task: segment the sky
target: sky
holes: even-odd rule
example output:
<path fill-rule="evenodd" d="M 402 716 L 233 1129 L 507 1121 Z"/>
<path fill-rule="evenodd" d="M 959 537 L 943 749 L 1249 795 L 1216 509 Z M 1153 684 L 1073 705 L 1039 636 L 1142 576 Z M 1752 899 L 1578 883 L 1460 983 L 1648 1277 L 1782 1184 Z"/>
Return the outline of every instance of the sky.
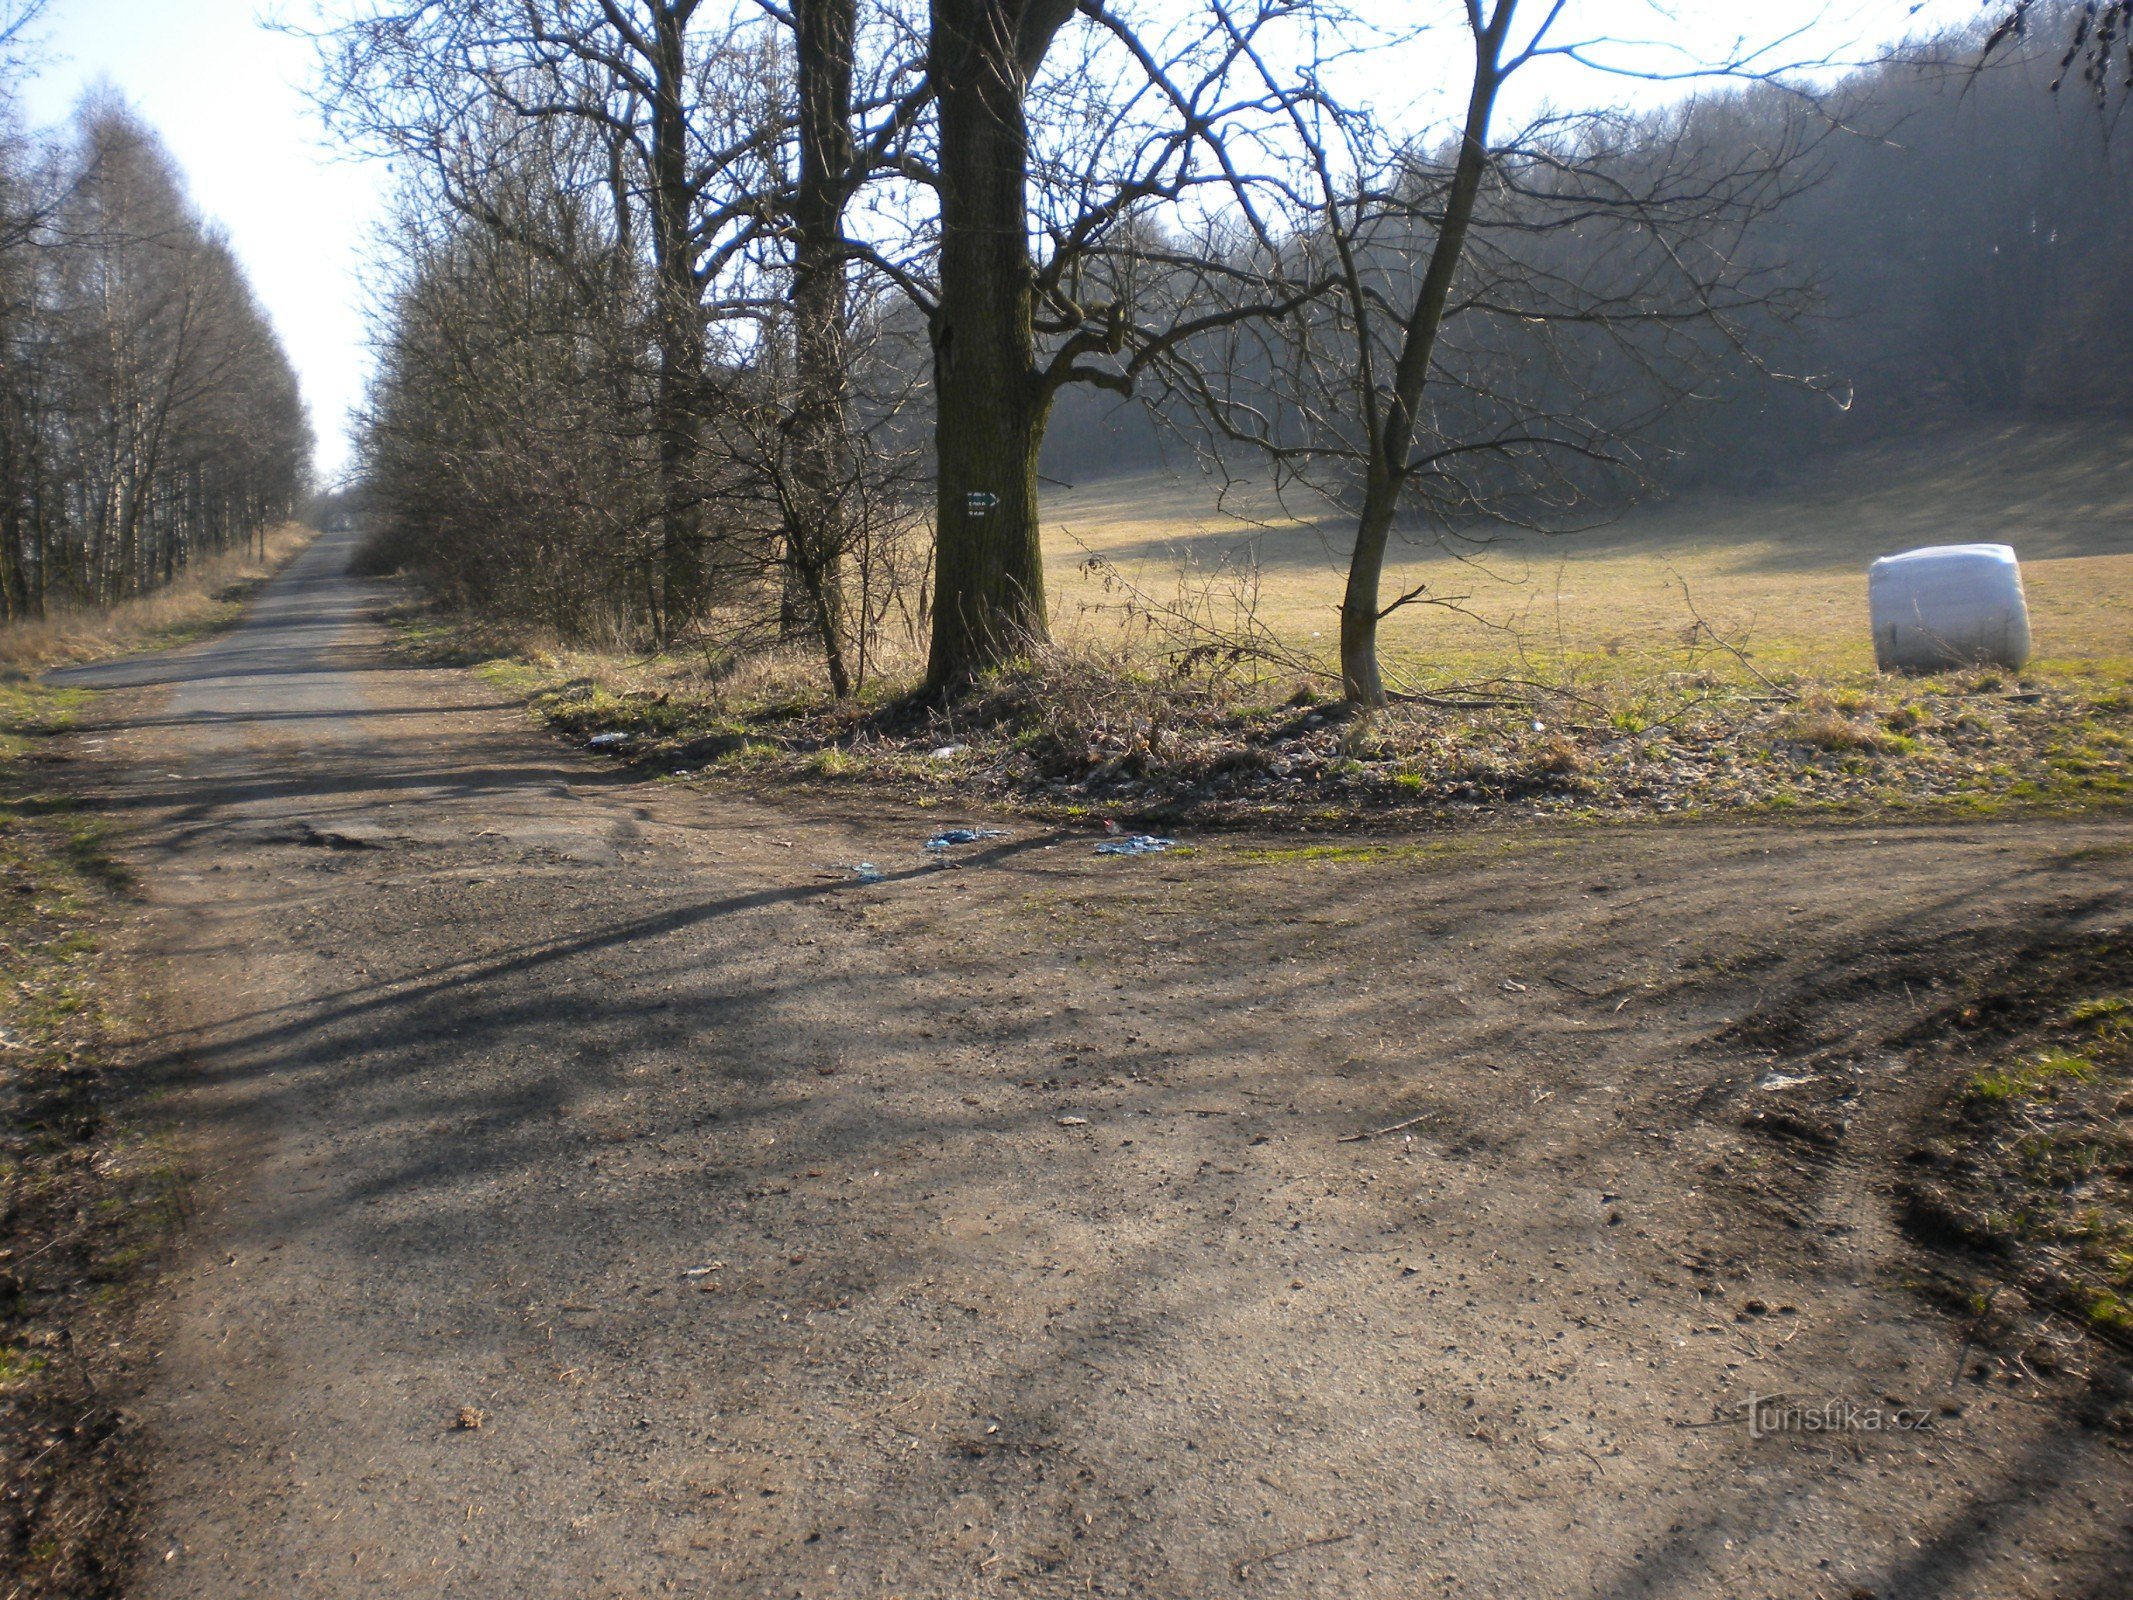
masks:
<path fill-rule="evenodd" d="M 223 226 L 297 368 L 318 437 L 321 481 L 333 482 L 350 463 L 350 410 L 361 403 L 369 361 L 365 337 L 377 290 L 365 270 L 392 180 L 381 163 L 350 158 L 324 141 L 315 109 L 302 92 L 314 65 L 310 45 L 261 25 L 267 13 L 303 22 L 331 0 L 54 0 L 40 28 L 45 65 L 20 91 L 22 109 L 33 126 L 61 124 L 87 90 L 101 83 L 117 89 L 160 134 L 184 172 L 199 210 Z M 1851 53 L 1924 24 L 1965 20 L 1978 14 L 1979 0 L 1671 0 L 1571 0 L 1566 20 L 1580 33 L 1652 38 L 1661 26 L 1679 28 L 1704 50 L 1722 52 L 1750 27 L 1762 38 L 1808 29 L 1789 49 L 1801 57 Z M 1545 90 L 1561 102 L 1626 94 L 1626 84 L 1565 72 L 1544 79 Z M 1385 88 L 1411 96 L 1412 79 Z"/>
<path fill-rule="evenodd" d="M 330 483 L 348 463 L 348 410 L 360 402 L 367 370 L 364 265 L 391 179 L 380 164 L 344 159 L 323 142 L 317 113 L 302 93 L 314 60 L 309 44 L 262 28 L 257 0 L 54 0 L 39 29 L 45 65 L 21 93 L 22 112 L 33 126 L 63 123 L 85 92 L 102 81 L 117 89 L 161 136 L 184 173 L 197 208 L 224 228 L 296 367 L 319 440 L 320 480 Z M 306 5 L 276 8 L 301 17 Z"/>

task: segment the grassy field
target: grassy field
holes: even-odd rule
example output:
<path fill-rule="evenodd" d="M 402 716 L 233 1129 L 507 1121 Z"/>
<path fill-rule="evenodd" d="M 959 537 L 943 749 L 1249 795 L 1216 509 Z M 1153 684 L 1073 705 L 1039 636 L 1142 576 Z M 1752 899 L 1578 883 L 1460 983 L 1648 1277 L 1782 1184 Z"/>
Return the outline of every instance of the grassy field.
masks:
<path fill-rule="evenodd" d="M 1694 663 L 1727 669 L 1696 625 L 1698 616 L 1765 670 L 1843 676 L 1872 671 L 1865 570 L 1876 556 L 1924 544 L 1991 540 L 2013 545 L 2022 561 L 2040 667 L 2133 665 L 2133 456 L 2120 425 L 2085 422 L 1968 427 L 1826 458 L 1754 494 L 1697 492 L 1638 509 L 1606 527 L 1548 539 L 1516 531 L 1451 551 L 1429 536 L 1397 548 L 1387 576 L 1387 597 L 1424 583 L 1440 605 L 1415 605 L 1387 620 L 1383 639 L 1388 665 L 1412 687 L 1491 678 L 1636 678 Z M 1048 500 L 1046 544 L 1055 630 L 1063 640 L 1159 648 L 1184 633 L 1162 617 L 1150 621 L 1139 600 L 1230 630 L 1247 618 L 1302 656 L 1325 659 L 1336 633 L 1347 530 L 1299 495 L 1284 509 L 1259 481 L 1222 490 L 1206 477 L 1160 474 L 1088 484 Z"/>
<path fill-rule="evenodd" d="M 626 658 L 538 645 L 417 606 L 401 614 L 405 646 L 419 657 L 474 661 L 566 734 L 665 775 L 901 785 L 926 803 L 949 794 L 1073 816 L 1101 806 L 1160 823 L 1317 827 L 1498 812 L 1615 815 L 2069 812 L 2133 803 L 2133 452 L 2101 424 L 2033 424 L 1945 433 L 1827 458 L 1756 493 L 1682 495 L 1578 536 L 1509 536 L 1459 555 L 1412 545 L 1388 574 L 1388 594 L 1423 584 L 1443 604 L 1411 607 L 1388 621 L 1384 642 L 1394 688 L 1433 691 L 1361 719 L 1329 704 L 1342 548 L 1336 525 L 1290 517 L 1247 484 L 1225 499 L 1208 480 L 1156 474 L 1059 491 L 1045 507 L 1055 651 L 1040 654 L 950 706 L 904 699 L 920 668 L 915 640 L 886 655 L 857 703 L 831 704 L 813 658 L 794 650 L 717 676 L 695 657 Z M 2023 559 L 2038 659 L 2020 675 L 1989 668 L 1916 678 L 1876 673 L 1867 623 L 1866 569 L 1876 556 L 1932 542 L 2009 542 Z"/>

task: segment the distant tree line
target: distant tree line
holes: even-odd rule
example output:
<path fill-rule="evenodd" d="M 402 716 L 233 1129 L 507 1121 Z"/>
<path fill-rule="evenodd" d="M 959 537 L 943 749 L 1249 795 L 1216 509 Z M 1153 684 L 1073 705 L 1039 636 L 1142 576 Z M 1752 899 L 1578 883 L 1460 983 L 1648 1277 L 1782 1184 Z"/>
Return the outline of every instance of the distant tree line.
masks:
<path fill-rule="evenodd" d="M 2025 412 L 2133 412 L 2133 319 L 2125 316 L 2125 286 L 2133 282 L 2133 146 L 2111 129 L 2116 106 L 2099 106 L 2094 93 L 2053 92 L 2081 63 L 2066 47 L 2094 48 L 2101 26 L 2039 5 L 2025 9 L 2028 33 L 1984 52 L 1987 24 L 1927 41 L 1822 90 L 1811 105 L 1789 88 L 1762 84 L 1700 97 L 1692 112 L 1645 118 L 1615 159 L 1687 141 L 1707 170 L 1750 171 L 1757 153 L 1790 149 L 1782 204 L 1762 207 L 1734 253 L 1735 271 L 1782 276 L 1787 289 L 1731 317 L 1737 348 L 1705 350 L 1673 370 L 1690 394 L 1637 434 L 1646 484 L 1754 480 L 1815 450 L 1896 434 L 1931 420 Z M 1143 407 L 1096 391 L 1066 396 L 1046 444 L 1045 471 L 1070 482 L 1180 459 L 1179 429 L 1151 428 Z M 1565 281 L 1590 281 L 1620 255 L 1621 234 L 1591 227 L 1566 240 Z M 1647 388 L 1655 373 L 1648 346 L 1629 346 L 1585 367 L 1600 382 Z M 1425 251 L 1432 235 L 1423 227 L 1406 248 Z"/>
<path fill-rule="evenodd" d="M 1820 446 L 1895 434 L 1929 420 L 2035 412 L 2133 411 L 2133 321 L 2125 313 L 2125 289 L 2133 280 L 2133 145 L 2111 131 L 2116 111 L 2089 94 L 2052 94 L 2065 68 L 2065 9 L 2054 19 L 2038 8 L 2038 37 L 1984 56 L 1976 29 L 1947 37 L 1841 84 L 1830 104 L 1845 132 L 1824 145 L 1824 171 L 1754 242 L 1759 253 L 1810 269 L 1817 312 L 1763 342 L 1767 372 L 1813 375 L 1815 385 L 1769 383 L 1764 372 L 1738 365 L 1680 436 L 1680 476 L 1719 476 L 1773 466 Z"/>
<path fill-rule="evenodd" d="M 226 242 L 191 208 L 170 157 L 151 132 L 120 104 L 103 99 L 85 106 L 66 139 L 39 139 L 0 119 L 0 622 L 40 616 L 54 606 L 108 606 L 166 584 L 197 558 L 239 546 L 292 515 L 307 489 L 312 438 L 292 370 Z"/>
<path fill-rule="evenodd" d="M 2125 282 L 2125 164 L 2081 109 L 2043 93 L 2060 51 L 2011 49 L 1981 75 L 1982 27 L 1833 85 L 1757 51 L 1698 65 L 1693 97 L 1652 114 L 1545 109 L 1502 123 L 1505 84 L 1537 60 L 1638 60 L 1616 41 L 1572 32 L 1581 8 L 1475 0 L 1428 37 L 1459 73 L 1463 112 L 1426 140 L 1387 127 L 1337 84 L 1356 51 L 1413 43 L 1376 8 L 1245 0 L 1154 6 L 1087 0 L 802 0 L 787 7 L 699 0 L 355 0 L 322 40 L 323 99 L 340 129 L 401 163 L 400 267 L 365 439 L 366 491 L 390 548 L 451 598 L 581 636 L 691 644 L 729 660 L 771 639 L 808 643 L 840 695 L 864 675 L 878 629 L 902 626 L 929 646 L 928 688 L 949 691 L 1046 639 L 1039 483 L 1144 465 L 1165 447 L 1257 463 L 1355 522 L 1341 664 L 1352 697 L 1377 701 L 1376 624 L 1419 596 L 1378 594 L 1385 539 L 1396 523 L 1573 525 L 1666 481 L 1779 459 L 1938 407 L 2110 402 L 2122 389 L 2113 285 Z"/>

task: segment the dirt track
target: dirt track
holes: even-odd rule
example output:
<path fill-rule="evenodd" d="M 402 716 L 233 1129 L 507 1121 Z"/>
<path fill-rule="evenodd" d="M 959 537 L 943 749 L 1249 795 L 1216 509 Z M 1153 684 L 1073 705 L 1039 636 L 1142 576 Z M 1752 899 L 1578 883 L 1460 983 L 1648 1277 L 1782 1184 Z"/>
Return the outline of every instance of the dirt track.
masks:
<path fill-rule="evenodd" d="M 1063 1595 L 2120 1595 L 2133 1470 L 2121 1437 L 2071 1418 L 2078 1395 L 2002 1378 L 1908 1286 L 1918 1260 L 1891 1222 L 1886 1174 L 1929 1087 L 1891 1038 L 1978 972 L 2133 914 L 2133 859 L 2122 825 L 1489 831 L 1346 861 L 1217 840 L 1192 857 L 1119 860 L 1025 825 L 940 870 L 915 847 L 943 816 L 753 804 L 629 782 L 553 744 L 466 674 L 390 666 L 339 538 L 314 545 L 237 632 L 180 654 L 76 675 L 114 688 L 86 716 L 75 763 L 149 887 L 152 969 L 172 1007 L 155 1108 L 200 1155 L 202 1212 L 156 1314 L 165 1342 L 139 1430 L 147 1466 L 140 1596 Z M 1738 1407 L 1770 1391 L 1930 1408 L 1923 1433 L 1751 1439 Z M 1795 1091 L 1838 1117 L 1832 1149 L 1752 1132 L 1743 1119 Z M 874 886 L 830 874 L 860 858 L 888 871 Z"/>

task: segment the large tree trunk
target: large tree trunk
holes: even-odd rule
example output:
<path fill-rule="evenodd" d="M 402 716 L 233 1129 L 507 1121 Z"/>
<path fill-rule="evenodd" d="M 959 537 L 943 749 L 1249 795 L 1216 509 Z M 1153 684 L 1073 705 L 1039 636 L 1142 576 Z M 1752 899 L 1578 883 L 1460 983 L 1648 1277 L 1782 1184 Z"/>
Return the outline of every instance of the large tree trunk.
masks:
<path fill-rule="evenodd" d="M 856 0 L 799 0 L 794 9 L 800 164 L 794 209 L 795 243 L 793 298 L 797 390 L 792 425 L 793 513 L 787 533 L 788 559 L 810 613 L 806 620 L 819 637 L 833 691 L 840 699 L 850 694 L 842 572 L 849 534 L 845 505 L 851 455 L 847 413 L 847 269 L 842 238 L 842 212 L 850 191 L 855 156 L 850 128 Z"/>
<path fill-rule="evenodd" d="M 1437 238 L 1414 304 L 1402 322 L 1402 347 L 1380 434 L 1371 440 L 1364 500 L 1341 609 L 1340 640 L 1344 695 L 1354 704 L 1373 707 L 1386 703 L 1377 643 L 1382 575 L 1389 537 L 1408 470 L 1415 427 L 1454 280 L 1488 162 L 1487 136 L 1495 98 L 1502 81 L 1501 58 L 1517 0 L 1498 0 L 1492 16 L 1475 32 L 1476 61 L 1462 141 Z M 1358 308 L 1359 326 L 1367 327 L 1368 308 Z"/>
<path fill-rule="evenodd" d="M 689 182 L 683 11 L 674 5 L 655 6 L 650 39 L 655 91 L 651 107 L 651 214 L 655 278 L 658 371 L 653 407 L 660 480 L 659 536 L 663 583 L 657 630 L 663 642 L 676 636 L 699 611 L 708 595 L 697 474 L 701 454 L 702 396 L 706 351 L 701 298 L 691 234 L 692 188 Z"/>
<path fill-rule="evenodd" d="M 1045 640 L 1048 631 L 1039 533 L 1036 465 L 1049 398 L 1035 364 L 1033 268 L 1028 254 L 1026 86 L 1058 29 L 1072 12 L 1072 0 L 933 0 L 929 63 L 939 109 L 940 297 L 932 328 L 936 389 L 937 551 L 929 688 L 953 689 Z"/>

